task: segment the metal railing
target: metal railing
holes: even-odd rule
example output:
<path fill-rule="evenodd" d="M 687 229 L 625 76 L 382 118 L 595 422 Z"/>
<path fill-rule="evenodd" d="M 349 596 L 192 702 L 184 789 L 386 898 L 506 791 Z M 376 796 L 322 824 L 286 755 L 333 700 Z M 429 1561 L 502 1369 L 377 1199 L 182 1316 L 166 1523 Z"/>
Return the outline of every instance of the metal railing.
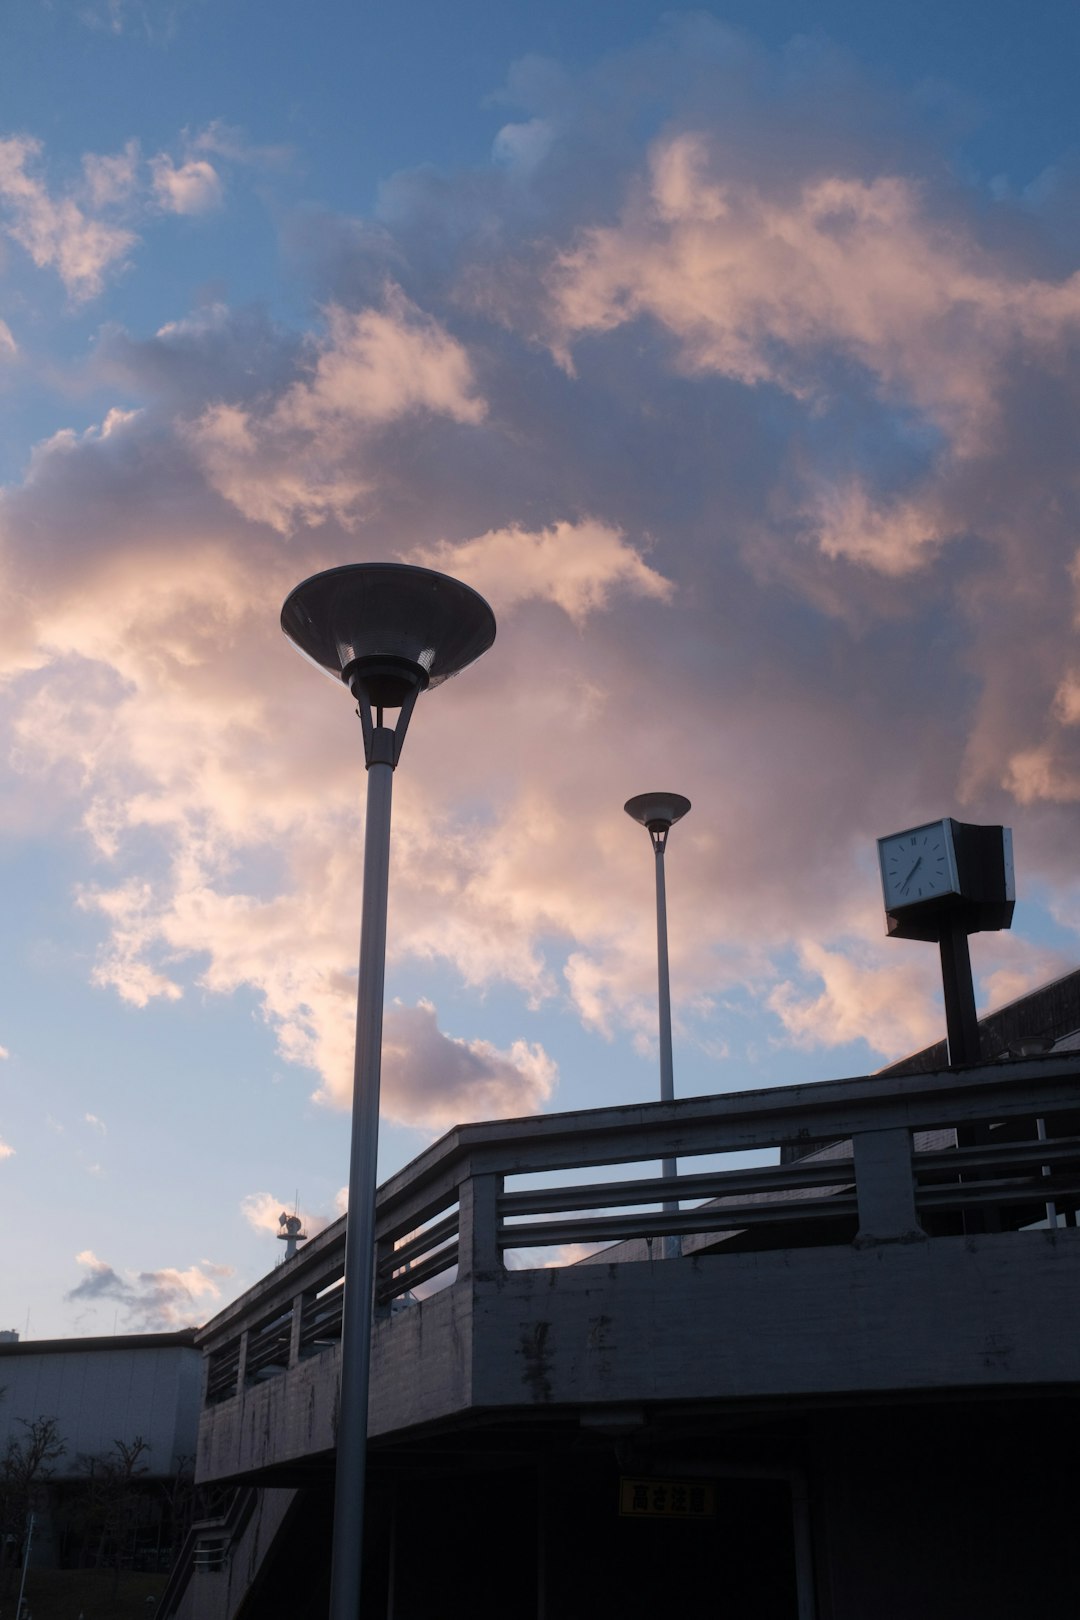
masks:
<path fill-rule="evenodd" d="M 687 1247 L 725 1250 L 920 1241 L 961 1232 L 1011 1230 L 1074 1220 L 1080 1201 L 1080 1067 L 1072 1053 L 885 1080 L 875 1077 L 458 1127 L 379 1189 L 376 1218 L 376 1305 L 384 1313 L 442 1278 L 461 1282 L 500 1275 L 508 1254 L 581 1245 L 624 1246 L 590 1256 L 595 1263 L 626 1258 L 625 1242 L 679 1234 Z M 210 1405 L 333 1346 L 339 1338 L 346 1223 L 342 1218 L 217 1318 L 199 1335 L 207 1354 L 206 1402 Z M 760 1154 L 761 1150 L 785 1151 L 786 1162 L 693 1171 L 667 1179 L 654 1173 L 662 1159 Z M 602 1180 L 596 1173 L 618 1164 L 648 1167 L 624 1179 Z M 519 1185 L 578 1170 L 587 1174 L 573 1185 Z M 798 1145 L 823 1142 L 833 1146 L 791 1158 Z"/>
<path fill-rule="evenodd" d="M 257 1501 L 257 1490 L 249 1486 L 232 1487 L 219 1512 L 196 1520 L 191 1524 L 173 1562 L 166 1587 L 155 1612 L 164 1620 L 175 1614 L 193 1574 L 218 1573 L 227 1567 L 232 1548 L 244 1533 Z"/>

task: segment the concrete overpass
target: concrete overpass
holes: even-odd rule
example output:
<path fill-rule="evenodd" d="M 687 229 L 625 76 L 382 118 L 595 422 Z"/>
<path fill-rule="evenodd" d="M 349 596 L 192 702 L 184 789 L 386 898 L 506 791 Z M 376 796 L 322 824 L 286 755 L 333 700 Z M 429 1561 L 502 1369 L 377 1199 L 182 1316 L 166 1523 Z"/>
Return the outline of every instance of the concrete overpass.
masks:
<path fill-rule="evenodd" d="M 932 1071 L 464 1126 L 450 1132 L 379 1190 L 366 1613 L 570 1616 L 605 1602 L 626 1616 L 687 1607 L 722 1569 L 726 1607 L 761 1620 L 838 1620 L 1066 1613 L 1080 1598 L 1072 1557 L 1072 1519 L 1042 1466 L 1048 1436 L 1071 1448 L 1080 1380 L 1080 1061 L 1073 1052 Z M 199 1480 L 230 1483 L 248 1505 L 242 1527 L 202 1526 L 170 1600 L 173 1614 L 323 1615 L 337 1388 L 344 1221 L 338 1221 L 199 1332 L 207 1370 L 197 1460 Z M 666 1233 L 681 1235 L 682 1258 L 661 1259 Z M 655 1170 L 671 1156 L 683 1173 L 668 1183 Z M 445 1605 L 449 1570 L 458 1596 Z"/>

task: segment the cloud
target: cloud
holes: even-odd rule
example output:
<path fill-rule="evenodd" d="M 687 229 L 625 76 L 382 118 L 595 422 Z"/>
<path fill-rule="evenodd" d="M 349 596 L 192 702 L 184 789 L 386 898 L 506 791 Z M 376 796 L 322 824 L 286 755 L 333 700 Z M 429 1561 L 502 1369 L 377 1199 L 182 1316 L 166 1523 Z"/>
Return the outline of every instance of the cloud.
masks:
<path fill-rule="evenodd" d="M 462 424 L 479 424 L 485 413 L 465 348 L 393 286 L 386 288 L 382 307 L 353 312 L 332 304 L 326 309 L 326 337 L 312 343 L 304 373 L 269 404 L 254 410 L 223 402 L 209 407 L 189 426 L 188 437 L 212 485 L 246 517 L 287 533 L 298 522 L 310 525 L 332 519 L 348 523 L 363 497 L 373 490 L 373 472 L 358 470 L 382 428 L 418 413 L 432 413 Z"/>
<path fill-rule="evenodd" d="M 0 1160 L 13 1156 L 15 1152 L 14 1148 L 2 1138 L 0 1138 Z"/>
<path fill-rule="evenodd" d="M 779 1017 L 788 1038 L 801 1047 L 824 1048 L 861 1039 L 884 1058 L 897 1058 L 942 1038 L 942 1018 L 928 1002 L 935 982 L 935 966 L 924 951 L 897 966 L 877 967 L 867 951 L 855 956 L 826 948 L 814 941 L 803 941 L 799 947 L 800 966 L 823 986 L 817 994 L 803 992 L 791 979 L 780 982 L 769 994 L 768 1005 Z"/>
<path fill-rule="evenodd" d="M 7 358 L 14 358 L 18 353 L 18 347 L 7 323 L 0 319 L 0 360 Z"/>
<path fill-rule="evenodd" d="M 827 558 L 845 558 L 894 577 L 903 577 L 932 562 L 949 536 L 929 507 L 918 499 L 876 501 L 860 483 L 852 482 L 823 489 L 817 501 L 808 503 L 803 513 L 807 537 Z"/>
<path fill-rule="evenodd" d="M 0 1046 L 0 1061 L 10 1057 L 10 1050 L 3 1046 Z"/>
<path fill-rule="evenodd" d="M 558 1068 L 539 1043 L 517 1040 L 505 1051 L 484 1040 L 464 1040 L 444 1034 L 438 1027 L 435 1007 L 425 1000 L 413 1007 L 394 1004 L 387 1008 L 384 1019 L 383 1056 L 384 1113 L 395 1119 L 440 1130 L 469 1120 L 539 1113 L 554 1095 Z"/>
<path fill-rule="evenodd" d="M 163 46 L 175 38 L 182 15 L 202 0 L 81 0 L 74 13 L 85 26 L 114 36 L 139 35 L 155 46 Z"/>
<path fill-rule="evenodd" d="M 499 610 L 507 610 L 528 599 L 552 600 L 581 626 L 592 611 L 606 608 L 611 591 L 621 588 L 663 601 L 671 598 L 672 586 L 645 563 L 621 533 L 602 522 L 586 520 L 577 523 L 561 522 L 532 535 L 518 528 L 493 532 L 457 545 L 446 542 L 413 553 L 412 561 L 468 579 Z"/>
<path fill-rule="evenodd" d="M 187 137 L 186 144 L 190 153 L 218 156 L 234 164 L 273 169 L 288 167 L 294 160 L 294 149 L 287 145 L 262 145 L 253 143 L 241 127 L 231 125 L 220 119 L 215 119 L 202 129 Z"/>
<path fill-rule="evenodd" d="M 860 1037 L 888 1056 L 938 1031 L 933 955 L 884 941 L 872 862 L 876 835 L 944 813 L 1016 825 L 1020 879 L 1056 895 L 1065 927 L 1080 924 L 1073 890 L 1080 753 L 1077 688 L 1076 284 L 1032 216 L 965 190 L 893 108 L 885 139 L 867 121 L 879 93 L 813 56 L 780 59 L 698 19 L 579 78 L 531 64 L 507 94 L 544 136 L 502 139 L 498 164 L 396 177 L 371 221 L 303 215 L 311 319 L 292 331 L 221 302 L 173 311 L 154 334 L 104 333 L 89 375 L 117 404 L 94 429 L 57 431 L 37 447 L 25 480 L 0 492 L 0 700 L 12 818 L 45 817 L 83 853 L 78 902 L 100 934 L 95 978 L 134 1005 L 253 992 L 281 1049 L 327 1101 L 348 1096 L 352 1022 L 363 768 L 351 702 L 294 656 L 277 629 L 281 599 L 301 577 L 340 562 L 410 558 L 457 573 L 494 600 L 500 633 L 490 653 L 449 688 L 421 698 L 395 783 L 390 972 L 431 964 L 473 990 L 506 986 L 527 1032 L 540 1005 L 649 1048 L 656 1033 L 652 856 L 620 808 L 630 794 L 670 785 L 695 805 L 673 836 L 667 868 L 677 1038 L 717 1054 L 717 1087 L 745 1070 L 724 1006 L 736 1001 L 755 1030 L 824 1051 Z M 489 1112 L 533 1113 L 557 1097 L 553 1058 L 527 1036 L 492 1047 L 455 1011 L 452 1036 L 424 1003 L 387 1009 L 386 1112 L 428 1130 Z M 232 162 L 222 132 L 169 160 Z M 37 153 L 20 148 L 18 175 L 36 176 Z"/>
<path fill-rule="evenodd" d="M 82 159 L 86 193 L 91 206 L 98 209 L 124 205 L 131 200 L 138 187 L 141 158 L 139 143 L 133 137 L 125 145 L 122 151 L 113 155 L 86 153 Z"/>
<path fill-rule="evenodd" d="M 960 453 L 975 453 L 996 415 L 996 383 L 1007 358 L 1016 351 L 1047 364 L 1057 344 L 1076 336 L 1080 322 L 1080 272 L 1055 282 L 1017 274 L 954 221 L 943 225 L 928 210 L 920 186 L 905 176 L 816 175 L 797 181 L 787 194 L 724 176 L 724 157 L 700 131 L 658 139 L 650 155 L 647 181 L 633 190 L 618 225 L 587 228 L 573 246 L 556 254 L 545 274 L 556 352 L 570 365 L 573 344 L 587 333 L 604 333 L 648 316 L 678 341 L 678 363 L 692 374 L 714 372 L 753 386 L 771 382 L 803 399 L 822 393 L 821 358 L 831 349 L 867 369 L 885 398 L 914 403 L 945 431 Z M 944 344 L 951 358 L 947 369 L 936 362 Z"/>
<path fill-rule="evenodd" d="M 150 164 L 154 196 L 164 212 L 182 215 L 196 215 L 219 209 L 223 202 L 223 189 L 220 176 L 209 161 L 199 158 L 191 158 L 177 166 L 168 155 L 161 153 L 152 159 Z"/>
<path fill-rule="evenodd" d="M 233 1275 L 233 1268 L 204 1261 L 182 1270 L 167 1268 L 155 1271 L 126 1271 L 121 1273 L 87 1249 L 76 1255 L 76 1262 L 86 1270 L 87 1276 L 64 1295 L 66 1301 L 91 1305 L 111 1300 L 122 1310 L 126 1327 L 132 1331 L 163 1331 L 201 1324 L 209 1315 L 208 1304 L 221 1298 L 221 1281 Z"/>
<path fill-rule="evenodd" d="M 97 1116 L 89 1112 L 84 1115 L 84 1122 L 102 1135 L 107 1135 L 107 1128 L 104 1122 Z"/>
<path fill-rule="evenodd" d="M 40 141 L 24 135 L 0 139 L 0 208 L 8 235 L 23 248 L 37 267 L 55 269 L 73 302 L 81 303 L 97 295 L 103 288 L 106 271 L 122 266 L 137 239 L 131 230 L 86 212 L 72 195 L 54 196 L 36 172 L 42 148 Z M 87 170 L 91 189 L 102 184 L 100 165 L 107 160 L 97 159 L 98 168 Z"/>

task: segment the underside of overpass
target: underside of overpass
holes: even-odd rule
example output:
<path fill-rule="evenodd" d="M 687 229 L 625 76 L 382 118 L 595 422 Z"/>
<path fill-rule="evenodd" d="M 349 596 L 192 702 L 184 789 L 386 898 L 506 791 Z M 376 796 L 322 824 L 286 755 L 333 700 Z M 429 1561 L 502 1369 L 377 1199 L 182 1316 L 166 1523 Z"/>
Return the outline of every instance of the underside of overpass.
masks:
<path fill-rule="evenodd" d="M 970 1398 L 941 1391 L 883 1401 L 773 1403 L 725 1413 L 693 1408 L 626 1411 L 483 1414 L 370 1448 L 363 1614 L 407 1620 L 458 1613 L 486 1620 L 541 1620 L 611 1612 L 632 1619 L 697 1612 L 704 1600 L 744 1620 L 910 1620 L 915 1614 L 959 1620 L 1073 1613 L 1080 1604 L 1080 1577 L 1074 1556 L 1075 1492 L 1052 1462 L 1070 1458 L 1080 1437 L 1080 1408 L 1075 1393 L 1044 1391 L 1038 1403 L 1004 1390 Z M 323 1620 L 328 1606 L 333 1455 L 267 1477 L 265 1485 L 294 1484 L 294 1502 L 238 1611 L 238 1620 Z"/>

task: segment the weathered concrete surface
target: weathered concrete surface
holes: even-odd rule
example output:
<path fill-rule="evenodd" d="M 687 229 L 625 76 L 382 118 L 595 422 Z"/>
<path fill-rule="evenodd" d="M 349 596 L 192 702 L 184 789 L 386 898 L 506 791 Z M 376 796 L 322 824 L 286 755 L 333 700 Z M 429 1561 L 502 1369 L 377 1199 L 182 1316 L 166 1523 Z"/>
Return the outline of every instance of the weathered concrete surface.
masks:
<path fill-rule="evenodd" d="M 196 1477 L 199 1482 L 255 1474 L 289 1461 L 308 1460 L 333 1449 L 338 1357 L 336 1349 L 316 1359 L 304 1362 L 281 1376 L 240 1393 L 235 1398 L 204 1410 L 200 1420 Z"/>
<path fill-rule="evenodd" d="M 291 1464 L 304 1464 L 331 1452 L 335 1446 L 340 1349 L 337 1345 L 267 1381 L 245 1390 L 233 1399 L 203 1410 L 199 1431 L 197 1475 L 199 1482 L 259 1474 Z M 374 1437 L 443 1419 L 469 1407 L 472 1352 L 471 1294 L 466 1287 L 444 1290 L 427 1301 L 374 1323 L 371 1377 L 370 1434 Z"/>
<path fill-rule="evenodd" d="M 1080 1230 L 1074 1228 L 880 1245 L 695 1256 L 686 1259 L 505 1273 L 455 1285 L 375 1326 L 370 1430 L 373 1440 L 482 1410 L 767 1399 L 1069 1384 L 1076 1381 L 1080 1314 Z M 338 1355 L 335 1349 L 202 1414 L 198 1470 L 200 1480 L 272 1474 L 329 1453 L 334 1443 Z"/>
<path fill-rule="evenodd" d="M 1080 1230 L 1067 1229 L 881 1245 L 726 1255 L 698 1255 L 678 1261 L 580 1267 L 518 1273 L 476 1286 L 472 1400 L 479 1407 L 768 1398 L 1068 1383 L 1077 1380 L 1077 1339 L 1080 1332 Z"/>

